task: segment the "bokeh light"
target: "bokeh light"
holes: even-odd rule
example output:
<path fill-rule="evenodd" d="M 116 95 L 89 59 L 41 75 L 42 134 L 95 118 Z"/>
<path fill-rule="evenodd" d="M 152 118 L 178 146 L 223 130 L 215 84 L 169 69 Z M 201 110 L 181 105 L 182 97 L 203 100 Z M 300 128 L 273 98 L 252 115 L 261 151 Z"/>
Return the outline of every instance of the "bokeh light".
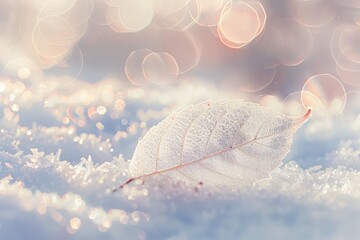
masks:
<path fill-rule="evenodd" d="M 200 17 L 196 18 L 196 23 L 202 26 L 211 27 L 212 27 L 216 26 L 219 22 L 223 7 L 231 1 L 227 0 L 212 0 L 208 1 L 204 0 L 198 0 L 197 2 L 199 10 L 199 16 Z"/>
<path fill-rule="evenodd" d="M 38 68 L 36 64 L 24 58 L 16 58 L 18 59 L 13 59 L 8 62 L 3 68 L 1 72 L 2 77 L 3 76 L 7 76 L 16 79 L 20 79 L 24 81 L 28 80 L 31 81 L 38 81 L 42 79 L 42 73 L 41 69 Z"/>
<path fill-rule="evenodd" d="M 341 113 L 345 107 L 346 101 L 346 92 L 343 85 L 340 80 L 333 76 L 329 74 L 316 74 L 318 75 L 311 76 L 305 83 L 303 87 L 301 96 L 302 102 L 305 107 L 311 107 L 316 111 L 336 113 Z"/>
<path fill-rule="evenodd" d="M 147 55 L 144 59 L 142 65 L 145 78 L 149 81 L 161 84 L 170 82 L 176 79 L 179 72 L 179 67 L 178 69 L 177 63 L 173 56 L 168 53 L 164 52 L 156 53 L 154 52 Z"/>
<path fill-rule="evenodd" d="M 336 70 L 342 81 L 347 84 L 351 85 L 356 86 L 360 85 L 359 76 L 360 78 L 360 46 L 359 42 L 360 38 L 360 27 L 353 25 L 345 25 L 342 27 L 338 27 L 334 32 L 332 36 L 331 43 L 331 50 L 334 59 L 336 63 Z"/>
<path fill-rule="evenodd" d="M 202 52 L 201 46 L 198 40 L 194 37 L 192 32 L 182 32 L 164 31 L 160 33 L 161 39 L 160 37 L 162 51 L 167 52 L 174 58 L 177 63 L 179 69 L 179 73 L 183 74 L 187 72 L 196 67 L 200 60 Z"/>
<path fill-rule="evenodd" d="M 305 112 L 308 108 L 309 107 L 313 108 L 314 104 L 320 104 L 319 100 L 316 98 L 311 98 L 312 94 L 308 92 L 304 91 L 297 91 L 291 93 L 283 99 L 283 106 L 286 108 L 282 110 L 288 114 L 294 116 L 299 116 Z M 304 98 L 314 100 L 310 103 L 313 105 L 308 105 L 304 106 L 302 102 L 302 96 L 304 96 Z"/>
<path fill-rule="evenodd" d="M 311 33 L 308 28 L 297 20 L 292 18 L 288 19 L 283 19 L 279 21 L 274 24 L 275 28 L 281 33 L 283 41 L 282 43 L 284 47 L 284 53 L 279 60 L 281 64 L 289 66 L 295 66 L 301 63 L 307 58 L 310 53 L 313 43 L 313 39 Z"/>
<path fill-rule="evenodd" d="M 199 6 L 197 1 L 191 0 L 154 0 L 154 8 L 158 16 L 156 22 L 163 28 L 175 31 L 185 31 L 189 29 L 194 26 L 195 22 L 199 17 L 200 12 Z"/>
<path fill-rule="evenodd" d="M 314 0 L 310 1 L 298 0 L 291 0 L 291 7 L 294 18 L 298 19 L 302 23 L 307 26 L 312 27 L 321 27 L 328 23 L 335 17 L 336 11 L 336 7 L 330 2 L 326 0 Z"/>
<path fill-rule="evenodd" d="M 223 7 L 217 27 L 219 36 L 222 42 L 227 46 L 231 48 L 240 48 L 248 44 L 258 36 L 263 30 L 265 26 L 266 18 L 266 14 L 264 9 L 259 2 L 229 2 Z"/>
<path fill-rule="evenodd" d="M 125 72 L 128 79 L 131 83 L 138 86 L 144 85 L 148 84 L 147 83 L 142 67 L 143 62 L 146 56 L 147 56 L 152 53 L 152 51 L 148 49 L 139 49 L 141 50 L 136 50 L 131 53 L 127 58 L 125 65 Z"/>
<path fill-rule="evenodd" d="M 15 227 L 4 220 L 10 216 L 17 228 L 39 230 L 27 225 L 26 219 L 31 219 L 39 226 L 49 219 L 49 232 L 56 229 L 60 238 L 85 238 L 93 234 L 128 239 L 159 239 L 150 228 L 162 221 L 157 214 L 162 209 L 175 214 L 178 204 L 186 194 L 174 195 L 182 186 L 164 181 L 137 182 L 112 195 L 111 190 L 126 179 L 128 166 L 137 143 L 152 127 L 171 114 L 187 106 L 209 99 L 235 98 L 265 106 L 274 111 L 297 117 L 302 116 L 311 108 L 313 115 L 299 132 L 290 156 L 271 178 L 254 186 L 254 191 L 266 191 L 293 199 L 319 204 L 330 202 L 331 207 L 344 206 L 347 198 L 359 200 L 359 157 L 360 99 L 360 5 L 358 0 L 298 0 L 280 1 L 248 0 L 118 0 L 18 1 L 2 0 L 0 5 L 0 210 L 5 207 L 9 214 L 1 215 L 0 238 Z M 188 190 L 185 211 L 199 195 L 224 201 L 226 194 L 208 194 L 197 186 Z M 174 236 L 170 236 L 183 222 L 173 221 L 175 225 L 166 237 L 170 239 L 193 239 L 193 231 L 184 231 Z M 218 205 L 210 202 L 214 212 L 197 215 L 199 221 L 222 218 Z M 240 211 L 237 202 L 227 198 L 231 210 Z M 322 153 L 326 161 L 318 162 Z M 266 211 L 277 210 L 266 205 Z M 23 221 L 13 221 L 14 217 L 20 217 Z M 335 160 L 329 160 L 332 155 L 338 156 Z M 9 205 L 16 213 L 10 214 Z M 133 231 L 131 237 L 124 232 Z"/>
<path fill-rule="evenodd" d="M 133 1 L 111 1 L 114 5 L 108 7 L 106 15 L 107 16 L 108 24 L 115 32 L 135 32 L 140 31 L 146 27 L 151 23 L 154 13 L 151 1 L 143 0 L 135 0 Z"/>

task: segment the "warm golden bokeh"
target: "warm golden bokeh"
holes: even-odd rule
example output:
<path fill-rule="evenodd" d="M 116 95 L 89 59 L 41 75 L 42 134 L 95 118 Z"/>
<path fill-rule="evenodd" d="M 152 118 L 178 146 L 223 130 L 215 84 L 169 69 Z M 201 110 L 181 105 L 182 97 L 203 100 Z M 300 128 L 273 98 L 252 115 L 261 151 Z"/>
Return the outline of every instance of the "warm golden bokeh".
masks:
<path fill-rule="evenodd" d="M 152 197 L 152 189 L 140 182 L 124 187 L 120 196 L 109 195 L 110 191 L 127 177 L 127 167 L 138 141 L 155 125 L 167 116 L 189 105 L 210 99 L 241 99 L 259 104 L 288 115 L 302 116 L 307 112 L 313 114 L 300 136 L 299 150 L 294 148 L 294 156 L 307 158 L 298 165 L 290 163 L 273 174 L 278 184 L 268 189 L 289 194 L 300 188 L 298 195 L 322 204 L 324 200 L 340 206 L 348 196 L 359 199 L 358 151 L 355 147 L 360 127 L 360 6 L 359 0 L 295 0 L 281 1 L 247 0 L 48 0 L 24 1 L 0 0 L 0 200 L 1 204 L 18 204 L 20 215 L 32 214 L 41 215 L 37 219 L 49 219 L 59 225 L 66 234 L 74 234 L 75 238 L 89 229 L 111 235 L 120 225 L 141 226 L 151 220 L 147 207 L 155 212 L 146 200 Z M 322 167 L 304 168 L 317 164 L 320 149 L 327 151 L 335 149 L 333 153 L 321 153 L 327 156 L 336 153 L 338 164 L 329 169 L 330 161 L 324 162 Z M 154 236 L 144 228 L 136 230 L 137 239 L 149 239 Z M 0 213 L 0 235 L 9 228 L 1 221 L 8 215 Z M 179 234 L 166 239 L 188 239 L 186 235 Z M 206 218 L 219 217 L 219 213 L 203 213 Z M 161 182 L 162 186 L 154 189 L 161 192 L 166 183 Z M 199 193 L 197 186 L 189 199 Z M 171 193 L 165 192 L 166 199 L 172 199 Z M 143 199 L 149 206 L 139 207 Z M 334 199 L 339 191 L 342 199 Z M 337 175 L 343 169 L 345 175 Z M 211 203 L 215 211 L 218 205 Z M 339 143 L 339 150 L 333 147 Z"/>

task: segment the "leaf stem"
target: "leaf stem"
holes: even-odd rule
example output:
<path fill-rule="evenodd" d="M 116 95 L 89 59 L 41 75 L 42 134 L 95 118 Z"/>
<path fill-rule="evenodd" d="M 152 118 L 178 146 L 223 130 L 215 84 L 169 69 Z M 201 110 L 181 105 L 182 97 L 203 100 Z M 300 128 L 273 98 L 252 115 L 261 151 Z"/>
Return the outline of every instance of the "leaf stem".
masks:
<path fill-rule="evenodd" d="M 117 188 L 113 190 L 112 189 L 112 193 L 113 193 L 119 190 L 120 189 L 121 189 L 126 185 L 127 185 L 137 179 L 138 178 L 129 178 L 127 181 L 122 184 Z"/>

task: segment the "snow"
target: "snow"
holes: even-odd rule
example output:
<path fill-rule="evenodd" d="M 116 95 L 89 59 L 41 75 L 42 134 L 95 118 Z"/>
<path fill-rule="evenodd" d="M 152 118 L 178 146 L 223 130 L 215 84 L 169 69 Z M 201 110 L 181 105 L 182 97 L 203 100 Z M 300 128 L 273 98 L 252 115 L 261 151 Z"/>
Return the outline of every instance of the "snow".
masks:
<path fill-rule="evenodd" d="M 125 14 L 126 23 L 140 24 L 136 28 L 125 26 L 115 16 L 122 5 L 117 1 L 78 0 L 74 1 L 0 1 L 0 239 L 20 240 L 25 239 L 134 239 L 138 240 L 245 239 L 310 239 L 317 240 L 358 239 L 360 235 L 360 107 L 358 36 L 360 23 L 358 5 L 353 1 L 295 1 L 279 2 L 262 1 L 246 5 L 266 12 L 266 25 L 257 28 L 271 31 L 258 33 L 249 43 L 232 42 L 231 34 L 222 36 L 227 46 L 216 36 L 217 29 L 209 23 L 215 19 L 221 9 L 215 1 L 207 7 L 200 20 L 203 26 L 187 22 L 194 20 L 190 15 L 172 11 L 157 1 L 153 8 L 142 9 L 154 19 L 141 19 L 142 14 Z M 311 118 L 295 135 L 291 151 L 269 178 L 235 192 L 210 188 L 205 185 L 189 186 L 161 176 L 133 182 L 117 192 L 111 192 L 128 179 L 128 167 L 138 141 L 151 128 L 173 112 L 208 99 L 225 99 L 230 98 L 256 102 L 288 115 L 302 116 L 310 105 L 313 109 Z M 158 53 L 153 56 L 169 56 L 169 62 L 147 62 L 152 81 L 131 84 L 125 71 L 127 57 L 134 51 L 145 48 L 155 52 L 169 52 L 172 56 Z M 128 69 L 142 80 L 147 81 L 141 66 L 128 65 Z M 297 33 L 298 37 L 282 38 L 280 31 Z M 182 1 L 173 8 L 185 10 L 181 5 L 191 1 Z M 164 76 L 171 76 L 171 82 L 164 84 Z M 303 92 L 303 86 L 307 80 L 309 92 Z M 318 76 L 326 76 L 332 80 L 324 81 Z M 131 3 L 128 8 L 137 10 Z M 159 76 L 160 83 L 152 76 Z"/>
<path fill-rule="evenodd" d="M 272 173 L 272 178 L 261 181 L 254 186 L 239 192 L 213 191 L 203 186 L 197 190 L 193 187 L 179 185 L 170 179 L 155 178 L 149 180 L 143 185 L 139 182 L 125 187 L 122 192 L 110 193 L 114 188 L 127 179 L 127 171 L 130 158 L 125 158 L 121 153 L 124 148 L 131 148 L 137 137 L 123 137 L 126 139 L 116 141 L 116 131 L 112 132 L 97 131 L 91 128 L 82 129 L 75 125 L 62 126 L 52 115 L 52 108 L 43 108 L 41 113 L 36 111 L 37 103 L 29 103 L 28 110 L 12 114 L 5 112 L 0 127 L 1 148 L 0 181 L 0 233 L 1 239 L 22 239 L 26 236 L 31 239 L 67 239 L 104 238 L 115 239 L 119 237 L 126 239 L 220 239 L 225 236 L 229 239 L 263 239 L 271 235 L 273 239 L 337 239 L 346 236 L 359 234 L 360 210 L 357 203 L 360 198 L 360 173 L 359 169 L 360 151 L 359 133 L 348 131 L 344 134 L 344 126 L 351 129 L 354 118 L 341 117 L 343 124 L 332 125 L 334 132 L 330 141 L 340 141 L 334 148 L 323 153 L 306 149 L 327 144 L 328 139 L 309 137 L 312 126 L 317 120 L 310 120 L 296 135 L 293 154 L 296 158 L 289 156 L 281 167 Z M 33 124 L 38 119 L 45 121 L 54 121 L 48 126 Z M 109 121 L 105 126 L 115 124 L 127 113 L 123 112 L 118 119 Z M 139 106 L 147 98 L 136 101 Z M 65 108 L 62 103 L 58 103 L 58 109 Z M 113 107 L 107 106 L 107 111 L 112 113 Z M 137 111 L 137 106 L 126 111 Z M 89 125 L 94 123 L 91 119 L 87 119 Z"/>

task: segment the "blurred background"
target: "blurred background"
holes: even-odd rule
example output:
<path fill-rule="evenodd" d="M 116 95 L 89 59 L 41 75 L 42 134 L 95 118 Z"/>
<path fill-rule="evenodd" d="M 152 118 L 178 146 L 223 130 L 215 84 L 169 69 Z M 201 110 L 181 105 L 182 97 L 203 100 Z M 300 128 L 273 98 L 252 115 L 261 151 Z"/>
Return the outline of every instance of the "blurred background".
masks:
<path fill-rule="evenodd" d="M 118 236 L 121 232 L 130 239 L 179 239 L 203 238 L 195 230 L 189 235 L 177 233 L 175 229 L 191 229 L 185 221 L 190 213 L 171 212 L 168 219 L 180 219 L 166 234 L 158 235 L 147 222 L 140 231 L 132 227 L 127 236 L 124 229 L 110 231 L 113 219 L 122 224 L 130 222 L 135 226 L 140 220 L 148 221 L 148 212 L 167 215 L 170 207 L 157 198 L 133 203 L 136 196 L 148 197 L 148 191 L 130 191 L 119 199 L 98 193 L 126 179 L 126 168 L 138 141 L 149 129 L 171 113 L 187 105 L 209 99 L 236 98 L 261 104 L 288 115 L 302 116 L 309 107 L 313 109 L 312 119 L 297 135 L 291 153 L 285 161 L 285 165 L 265 189 L 285 190 L 280 194 L 299 196 L 314 200 L 331 199 L 331 205 L 347 207 L 349 202 L 340 203 L 339 196 L 358 200 L 360 196 L 359 178 L 360 122 L 360 2 L 356 0 L 291 0 L 285 1 L 223 0 L 8 0 L 0 0 L 0 195 L 1 199 L 0 236 L 19 240 L 24 236 L 11 230 L 20 214 L 27 218 L 43 215 L 54 220 L 53 228 L 67 234 L 52 235 L 53 231 L 44 231 L 38 227 L 33 236 L 39 239 L 43 236 L 65 239 L 75 236 L 84 237 L 89 222 L 98 226 L 100 232 L 112 232 L 107 236 Z M 334 223 L 340 212 L 320 209 L 323 218 L 305 211 L 300 225 L 309 231 L 310 239 L 321 239 L 324 234 L 308 229 L 326 219 Z M 309 206 L 299 206 L 291 200 L 274 200 L 272 194 L 269 201 L 258 200 L 261 208 L 266 212 L 266 205 L 282 203 L 293 208 L 317 210 L 312 201 Z M 231 213 L 234 209 L 243 217 L 258 206 L 237 209 L 229 198 L 223 214 L 242 222 Z M 250 231 L 243 236 L 264 237 L 272 226 L 273 217 L 261 216 L 260 223 L 267 228 L 263 235 Z M 291 226 L 279 224 L 277 239 L 291 236 Z M 213 217 L 212 224 L 224 226 L 215 220 L 220 214 L 209 215 L 211 200 L 204 208 L 204 220 Z M 327 239 L 338 239 L 345 236 L 347 228 L 336 228 Z M 69 203 L 77 205 L 80 198 L 82 209 L 69 210 Z M 229 226 L 228 239 L 240 234 Z M 6 216 L 7 202 L 15 199 L 14 204 Z M 150 205 L 164 207 L 165 211 L 156 212 Z M 347 208 L 344 217 L 359 209 Z M 288 217 L 287 213 L 275 211 L 282 219 Z M 348 228 L 359 226 L 360 221 L 354 220 Z M 302 179 L 295 188 L 291 184 L 295 179 Z M 22 219 L 22 226 L 31 226 L 27 219 Z M 134 210 L 119 209 L 119 203 Z M 252 203 L 254 199 L 242 199 L 246 203 Z M 165 218 L 153 221 L 160 225 Z M 29 196 L 33 199 L 31 203 L 26 203 Z M 212 236 L 225 236 L 219 232 Z M 304 229 L 299 227 L 297 232 L 302 233 Z"/>
<path fill-rule="evenodd" d="M 193 86 L 200 83 L 211 86 L 222 92 L 241 98 L 250 98 L 267 101 L 301 100 L 298 95 L 302 96 L 303 105 L 320 105 L 341 113 L 346 105 L 347 96 L 350 92 L 356 94 L 359 88 L 360 55 L 359 51 L 360 23 L 359 3 L 355 0 L 337 1 L 305 0 L 275 1 L 270 2 L 217 0 L 204 1 L 200 0 L 153 0 L 149 1 L 139 0 L 130 1 L 120 0 L 20 1 L 10 1 L 2 0 L 0 4 L 0 25 L 1 29 L 0 42 L 0 56 L 2 83 L 6 85 L 7 80 L 18 81 L 21 86 L 37 88 L 39 92 L 50 91 L 47 85 L 51 84 L 52 88 L 67 88 L 77 87 L 78 82 L 94 84 L 110 79 L 122 85 L 148 89 L 159 88 L 164 89 L 182 84 Z"/>

